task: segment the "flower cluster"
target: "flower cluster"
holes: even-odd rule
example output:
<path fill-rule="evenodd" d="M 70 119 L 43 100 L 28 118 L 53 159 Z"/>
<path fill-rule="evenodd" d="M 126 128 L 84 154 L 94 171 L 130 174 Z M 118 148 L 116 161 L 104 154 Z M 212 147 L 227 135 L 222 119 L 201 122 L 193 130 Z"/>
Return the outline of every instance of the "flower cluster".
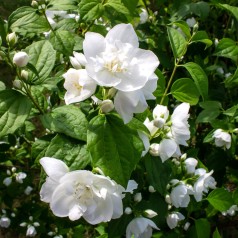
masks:
<path fill-rule="evenodd" d="M 97 33 L 87 32 L 83 44 L 83 48 L 84 54 L 80 53 L 74 52 L 74 57 L 69 58 L 74 68 L 69 69 L 63 76 L 65 80 L 64 86 L 67 91 L 65 95 L 65 104 L 80 102 L 88 98 L 94 94 L 97 86 L 103 87 L 103 100 L 114 99 L 115 110 L 120 114 L 125 123 L 129 122 L 132 118 L 134 113 L 139 113 L 144 112 L 147 107 L 146 99 L 154 99 L 153 93 L 157 86 L 157 77 L 154 72 L 159 63 L 158 59 L 154 53 L 148 50 L 139 49 L 139 43 L 138 38 L 131 24 L 118 24 L 109 31 L 105 37 Z"/>
<path fill-rule="evenodd" d="M 154 156 L 159 156 L 163 162 L 172 157 L 180 157 L 181 153 L 179 145 L 187 146 L 188 145 L 186 141 L 190 138 L 190 134 L 188 120 L 189 116 L 188 112 L 190 107 L 188 103 L 182 103 L 176 107 L 172 115 L 169 115 L 169 111 L 167 107 L 162 105 L 158 105 L 154 108 L 153 113 L 153 120 L 150 121 L 148 117 L 144 123 L 148 129 L 150 133 L 150 138 L 144 137 L 143 135 L 142 139 L 144 142 L 146 150 L 147 152 L 149 149 L 149 153 Z M 148 143 L 149 139 L 152 143 Z"/>
<path fill-rule="evenodd" d="M 208 193 L 210 189 L 216 189 L 216 183 L 215 179 L 211 176 L 214 171 L 207 172 L 202 168 L 196 168 L 198 161 L 194 158 L 187 158 L 186 154 L 181 156 L 180 160 L 174 159 L 174 162 L 177 167 L 178 171 L 180 171 L 180 178 L 182 175 L 182 179 L 178 180 L 173 178 L 167 186 L 168 192 L 165 199 L 168 204 L 170 209 L 173 207 L 177 208 L 187 208 L 191 200 L 192 195 L 197 202 L 202 201 L 204 195 Z M 167 217 L 167 224 L 171 229 L 175 228 L 178 224 L 178 222 L 185 219 L 184 215 L 176 211 L 169 213 Z"/>
<path fill-rule="evenodd" d="M 3 180 L 3 184 L 6 186 L 9 186 L 12 182 L 12 180 L 14 177 L 17 183 L 21 183 L 22 184 L 24 179 L 27 177 L 27 174 L 23 172 L 16 172 L 16 168 L 14 167 L 12 167 L 11 171 L 9 170 L 7 170 L 7 173 L 8 177 L 7 177 Z"/>
<path fill-rule="evenodd" d="M 31 216 L 30 215 L 29 220 L 28 222 L 23 222 L 19 225 L 22 227 L 27 227 L 26 234 L 26 236 L 31 237 L 32 237 L 36 236 L 37 232 L 36 227 L 39 227 L 40 226 L 39 222 L 35 222 L 33 221 L 33 217 Z"/>

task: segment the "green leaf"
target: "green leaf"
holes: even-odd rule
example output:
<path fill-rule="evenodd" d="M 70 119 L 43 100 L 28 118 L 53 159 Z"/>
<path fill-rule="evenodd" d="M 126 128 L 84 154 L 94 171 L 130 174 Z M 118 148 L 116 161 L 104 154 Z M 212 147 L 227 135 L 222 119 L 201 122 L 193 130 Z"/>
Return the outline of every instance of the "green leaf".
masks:
<path fill-rule="evenodd" d="M 224 80 L 226 81 L 224 82 L 226 87 L 229 88 L 231 88 L 238 85 L 238 68 L 237 68 L 234 74 Z"/>
<path fill-rule="evenodd" d="M 33 81 L 36 84 L 43 82 L 50 74 L 54 66 L 56 58 L 56 52 L 50 42 L 45 40 L 35 42 L 29 46 L 25 49 L 26 53 L 28 53 L 29 57 L 29 63 L 35 66 L 36 69 L 38 73 L 38 76 L 34 74 L 31 72 L 29 72 L 29 79 Z"/>
<path fill-rule="evenodd" d="M 55 50 L 67 56 L 69 56 L 73 54 L 73 51 L 75 43 L 74 37 L 73 33 L 72 33 L 68 31 L 59 30 L 54 33 L 56 34 L 51 34 L 50 41 L 53 46 Z"/>
<path fill-rule="evenodd" d="M 180 58 L 186 53 L 187 47 L 187 42 L 182 34 L 177 30 L 173 28 L 169 27 L 167 27 L 167 31 L 170 43 L 173 53 L 174 57 L 176 58 Z"/>
<path fill-rule="evenodd" d="M 31 93 L 33 97 L 37 103 L 43 111 L 47 111 L 46 110 L 48 106 L 48 104 L 44 94 L 43 93 L 37 86 L 32 86 L 31 89 Z"/>
<path fill-rule="evenodd" d="M 5 84 L 1 81 L 0 82 L 0 91 L 7 89 L 6 88 Z"/>
<path fill-rule="evenodd" d="M 104 7 L 101 1 L 99 0 L 82 0 L 79 5 L 79 12 L 82 19 L 87 21 L 94 20 L 100 17 L 102 14 L 104 10 Z"/>
<path fill-rule="evenodd" d="M 201 112 L 200 113 L 197 118 L 196 121 L 196 123 L 208 123 L 208 122 L 210 123 L 220 115 L 221 111 L 217 109 L 208 110 L 206 109 Z"/>
<path fill-rule="evenodd" d="M 86 141 L 87 133 L 88 122 L 85 116 L 78 107 L 77 107 L 73 105 L 65 105 L 55 109 L 49 114 L 43 115 L 41 118 L 43 125 L 50 130 L 51 130 L 55 132 L 64 133 L 64 134 L 76 139 Z"/>
<path fill-rule="evenodd" d="M 204 31 L 197 31 L 193 36 L 191 42 L 192 43 L 202 42 L 202 44 L 203 42 L 206 46 L 205 50 L 206 49 L 212 45 L 213 44 L 211 40 L 209 38 L 206 32 Z"/>
<path fill-rule="evenodd" d="M 129 14 L 129 11 L 122 2 L 121 0 L 110 0 L 103 6 L 107 7 L 110 7 L 117 11 L 117 12 L 127 15 Z"/>
<path fill-rule="evenodd" d="M 69 166 L 71 170 L 75 170 L 84 169 L 91 161 L 90 155 L 86 148 L 86 144 L 80 144 L 79 141 L 73 140 L 63 135 L 56 135 L 51 141 L 46 150 L 44 154 L 44 156 L 56 158 L 62 160 Z"/>
<path fill-rule="evenodd" d="M 171 178 L 170 177 L 172 172 L 172 168 L 170 163 L 169 161 L 165 161 L 163 164 L 159 157 L 155 157 L 148 155 L 145 158 L 145 164 L 148 178 L 149 182 L 161 195 L 165 195 L 167 191 L 166 187 L 169 182 Z"/>
<path fill-rule="evenodd" d="M 203 109 L 212 110 L 216 109 L 218 110 L 222 110 L 222 106 L 220 102 L 218 101 L 206 101 L 204 102 L 200 102 L 199 104 Z"/>
<path fill-rule="evenodd" d="M 13 32 L 17 32 L 22 33 L 20 32 L 36 33 L 40 33 L 45 32 L 50 30 L 49 25 L 47 21 L 44 17 L 39 14 L 37 10 L 31 7 L 25 7 L 20 7 L 9 16 L 9 27 L 12 31 Z"/>
<path fill-rule="evenodd" d="M 65 11 L 71 10 L 75 10 L 77 9 L 78 1 L 76 0 L 49 0 L 49 8 L 47 9 L 58 10 L 67 10 Z"/>
<path fill-rule="evenodd" d="M 204 101 L 208 98 L 208 79 L 206 74 L 201 67 L 197 64 L 193 62 L 190 62 L 180 66 L 182 66 L 185 67 L 190 74 L 196 85 L 198 90 Z"/>
<path fill-rule="evenodd" d="M 213 233 L 213 234 L 212 238 L 222 238 L 216 226 L 216 229 Z"/>
<path fill-rule="evenodd" d="M 143 148 L 143 144 L 139 138 L 137 131 L 130 128 L 122 122 L 122 120 L 115 115 L 111 114 L 106 116 L 104 115 L 99 115 L 95 117 L 90 121 L 88 131 L 87 137 L 88 141 L 88 149 L 91 154 L 93 166 L 98 167 L 103 171 L 105 175 L 113 179 L 117 182 L 124 186 L 126 186 L 133 170 L 140 159 Z"/>
<path fill-rule="evenodd" d="M 229 4 L 219 4 L 221 3 L 217 4 L 217 6 L 228 11 L 233 14 L 233 15 L 238 22 L 238 7 L 227 5 Z"/>
<path fill-rule="evenodd" d="M 171 94 L 178 100 L 182 102 L 187 102 L 192 105 L 196 105 L 198 103 L 199 99 L 199 93 L 196 86 L 192 80 L 188 78 L 183 78 L 176 80 L 173 84 L 171 88 Z"/>
<path fill-rule="evenodd" d="M 136 11 L 139 0 L 129 0 L 131 1 L 126 0 L 122 0 L 122 2 L 125 6 L 130 12 L 130 13 L 134 15 L 134 14 L 138 15 L 137 11 Z"/>
<path fill-rule="evenodd" d="M 181 29 L 188 39 L 192 38 L 191 37 L 190 28 L 186 22 L 181 20 L 171 23 L 175 25 Z"/>
<path fill-rule="evenodd" d="M 24 125 L 24 123 L 28 116 L 30 112 L 32 105 L 28 98 L 17 91 L 13 90 L 2 90 L 4 91 L 0 91 L 0 137 L 2 137 L 8 134 L 11 134 Z"/>
<path fill-rule="evenodd" d="M 223 188 L 217 188 L 210 193 L 206 199 L 213 207 L 221 212 L 226 211 L 234 204 L 234 202 L 232 198 L 232 196 L 230 192 Z"/>
<path fill-rule="evenodd" d="M 229 38 L 224 38 L 220 40 L 215 50 L 215 51 L 214 55 L 224 57 L 229 58 L 235 61 L 237 61 L 238 57 L 238 47 L 236 42 Z"/>
<path fill-rule="evenodd" d="M 224 110 L 223 114 L 228 116 L 233 117 L 235 116 L 238 109 L 238 105 L 234 105 L 236 106 L 233 106 L 225 111 Z"/>
<path fill-rule="evenodd" d="M 200 218 L 202 219 L 195 220 L 195 224 L 196 230 L 197 238 L 209 238 L 210 236 L 211 229 L 210 224 L 208 220 L 204 218 Z"/>

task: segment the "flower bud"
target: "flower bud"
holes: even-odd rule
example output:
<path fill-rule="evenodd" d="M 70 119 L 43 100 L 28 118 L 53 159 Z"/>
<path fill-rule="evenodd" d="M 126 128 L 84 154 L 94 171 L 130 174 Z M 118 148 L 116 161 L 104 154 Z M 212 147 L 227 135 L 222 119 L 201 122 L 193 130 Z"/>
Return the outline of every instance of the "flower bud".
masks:
<path fill-rule="evenodd" d="M 15 173 L 16 171 L 16 167 L 12 167 L 11 171 L 12 169 L 12 173 Z"/>
<path fill-rule="evenodd" d="M 149 152 L 152 156 L 159 156 L 159 152 L 160 144 L 154 143 L 153 143 L 150 145 Z"/>
<path fill-rule="evenodd" d="M 169 194 L 168 193 L 165 197 L 165 199 L 166 203 L 171 204 L 171 199 Z"/>
<path fill-rule="evenodd" d="M 110 88 L 112 89 L 109 89 L 108 93 L 108 97 L 113 98 L 115 95 L 117 91 L 118 90 L 114 88 Z"/>
<path fill-rule="evenodd" d="M 132 209 L 130 207 L 126 207 L 124 213 L 128 215 L 132 213 Z"/>
<path fill-rule="evenodd" d="M 159 127 L 157 128 L 162 128 L 164 125 L 166 121 L 164 118 L 159 118 L 161 117 L 157 118 L 153 121 L 154 126 Z"/>
<path fill-rule="evenodd" d="M 238 133 L 238 128 L 235 128 L 233 131 L 234 133 Z"/>
<path fill-rule="evenodd" d="M 181 160 L 185 160 L 187 158 L 187 154 L 186 153 L 182 154 L 181 159 Z"/>
<path fill-rule="evenodd" d="M 187 221 L 184 226 L 184 230 L 187 231 L 190 225 L 189 221 L 188 223 Z"/>
<path fill-rule="evenodd" d="M 152 193 L 156 192 L 156 191 L 152 185 L 150 185 L 148 189 L 150 193 Z"/>
<path fill-rule="evenodd" d="M 34 8 L 38 8 L 38 4 L 39 5 L 37 1 L 33 0 L 31 3 L 31 6 Z"/>
<path fill-rule="evenodd" d="M 23 52 L 18 52 L 14 55 L 13 59 L 13 63 L 17 65 L 19 67 L 23 67 L 27 65 L 29 60 L 29 56 L 26 54 L 28 53 L 26 53 L 22 51 Z"/>
<path fill-rule="evenodd" d="M 21 73 L 21 77 L 26 80 L 28 79 L 28 75 L 29 75 L 28 71 L 24 70 L 22 70 Z"/>
<path fill-rule="evenodd" d="M 24 189 L 24 193 L 27 195 L 31 195 L 30 194 L 33 189 L 31 186 L 27 186 L 25 190 Z"/>
<path fill-rule="evenodd" d="M 17 89 L 21 89 L 22 87 L 22 82 L 19 80 L 14 80 L 13 83 L 13 87 Z"/>
<path fill-rule="evenodd" d="M 145 216 L 148 218 L 152 218 L 158 215 L 156 212 L 150 209 L 148 209 L 144 211 Z"/>
<path fill-rule="evenodd" d="M 1 217 L 0 222 L 0 227 L 7 228 L 10 226 L 11 220 L 7 217 Z"/>
<path fill-rule="evenodd" d="M 6 36 L 6 40 L 7 42 L 10 46 L 14 46 L 17 42 L 17 37 L 15 32 L 13 32 L 11 33 Z"/>
<path fill-rule="evenodd" d="M 26 224 L 28 223 L 24 222 L 19 225 L 22 227 L 26 227 L 28 225 Z"/>
<path fill-rule="evenodd" d="M 113 110 L 114 109 L 114 105 L 112 101 L 112 100 L 107 99 L 107 100 L 102 101 L 101 105 L 101 109 L 102 113 L 107 113 Z"/>
<path fill-rule="evenodd" d="M 134 201 L 136 202 L 140 202 L 142 200 L 142 196 L 141 193 L 136 193 L 134 196 Z"/>

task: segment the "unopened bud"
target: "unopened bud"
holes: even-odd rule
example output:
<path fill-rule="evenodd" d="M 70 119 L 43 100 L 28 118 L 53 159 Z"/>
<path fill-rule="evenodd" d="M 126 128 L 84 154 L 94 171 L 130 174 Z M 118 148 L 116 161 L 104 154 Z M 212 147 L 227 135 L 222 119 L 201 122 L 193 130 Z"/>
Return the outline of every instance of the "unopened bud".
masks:
<path fill-rule="evenodd" d="M 21 73 L 21 77 L 26 80 L 28 79 L 28 75 L 29 75 L 28 71 L 24 70 L 22 70 Z"/>
<path fill-rule="evenodd" d="M 160 153 L 159 152 L 160 145 L 156 143 L 153 143 L 150 145 L 149 152 L 152 156 L 159 156 Z"/>
<path fill-rule="evenodd" d="M 134 196 L 134 201 L 136 202 L 140 202 L 142 200 L 142 196 L 141 193 L 136 193 Z"/>
<path fill-rule="evenodd" d="M 190 223 L 188 222 L 186 222 L 184 226 L 184 230 L 187 231 L 190 226 Z"/>
<path fill-rule="evenodd" d="M 13 87 L 17 89 L 21 89 L 22 87 L 22 82 L 19 80 L 14 80 L 13 83 Z"/>
<path fill-rule="evenodd" d="M 152 218 L 158 215 L 157 213 L 150 209 L 148 209 L 144 211 L 145 216 L 148 218 Z"/>
<path fill-rule="evenodd" d="M 238 133 L 238 128 L 235 128 L 233 131 L 234 133 Z"/>
<path fill-rule="evenodd" d="M 198 31 L 199 25 L 197 21 L 196 23 L 193 27 L 193 32 L 196 33 Z"/>
<path fill-rule="evenodd" d="M 132 213 L 132 209 L 130 207 L 126 207 L 124 213 L 128 215 Z"/>
<path fill-rule="evenodd" d="M 171 204 L 171 199 L 169 194 L 168 193 L 165 197 L 165 199 L 166 203 Z"/>
<path fill-rule="evenodd" d="M 112 101 L 113 100 L 106 99 L 108 100 L 104 100 L 101 104 L 101 109 L 102 113 L 107 113 L 113 110 L 114 109 L 114 105 Z"/>
<path fill-rule="evenodd" d="M 19 67 L 23 67 L 27 65 L 29 60 L 29 58 L 28 54 L 22 51 L 23 52 L 18 52 L 14 55 L 13 59 L 13 63 L 17 65 Z"/>
<path fill-rule="evenodd" d="M 152 185 L 150 185 L 148 189 L 150 193 L 152 193 L 156 192 L 156 191 Z"/>
<path fill-rule="evenodd" d="M 34 8 L 38 8 L 38 4 L 39 5 L 37 1 L 33 0 L 31 3 L 31 6 Z"/>
<path fill-rule="evenodd" d="M 109 88 L 108 95 L 111 99 L 112 98 L 114 97 L 117 91 L 117 89 L 113 88 L 111 88 L 110 90 Z"/>
<path fill-rule="evenodd" d="M 7 42 L 10 46 L 14 46 L 17 42 L 17 37 L 15 32 L 13 32 L 11 33 L 6 36 L 6 40 Z"/>
<path fill-rule="evenodd" d="M 159 118 L 161 117 L 157 118 L 153 121 L 154 126 L 160 128 L 162 128 L 164 126 L 165 122 L 166 122 L 164 118 Z"/>
<path fill-rule="evenodd" d="M 181 156 L 181 160 L 185 160 L 187 158 L 187 154 L 185 153 Z"/>

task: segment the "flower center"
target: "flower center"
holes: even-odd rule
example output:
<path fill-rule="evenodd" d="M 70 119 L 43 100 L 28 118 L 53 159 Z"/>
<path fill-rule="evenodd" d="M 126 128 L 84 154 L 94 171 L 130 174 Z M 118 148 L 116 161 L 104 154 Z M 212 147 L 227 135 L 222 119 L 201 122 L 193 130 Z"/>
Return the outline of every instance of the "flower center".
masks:
<path fill-rule="evenodd" d="M 81 91 L 83 87 L 84 86 L 82 86 L 78 83 L 77 82 L 73 82 L 73 86 L 79 91 Z"/>
<path fill-rule="evenodd" d="M 83 203 L 84 204 L 91 200 L 93 197 L 93 193 L 91 188 L 90 185 L 86 185 L 78 183 L 75 184 L 74 196 L 75 198 L 79 203 Z"/>

